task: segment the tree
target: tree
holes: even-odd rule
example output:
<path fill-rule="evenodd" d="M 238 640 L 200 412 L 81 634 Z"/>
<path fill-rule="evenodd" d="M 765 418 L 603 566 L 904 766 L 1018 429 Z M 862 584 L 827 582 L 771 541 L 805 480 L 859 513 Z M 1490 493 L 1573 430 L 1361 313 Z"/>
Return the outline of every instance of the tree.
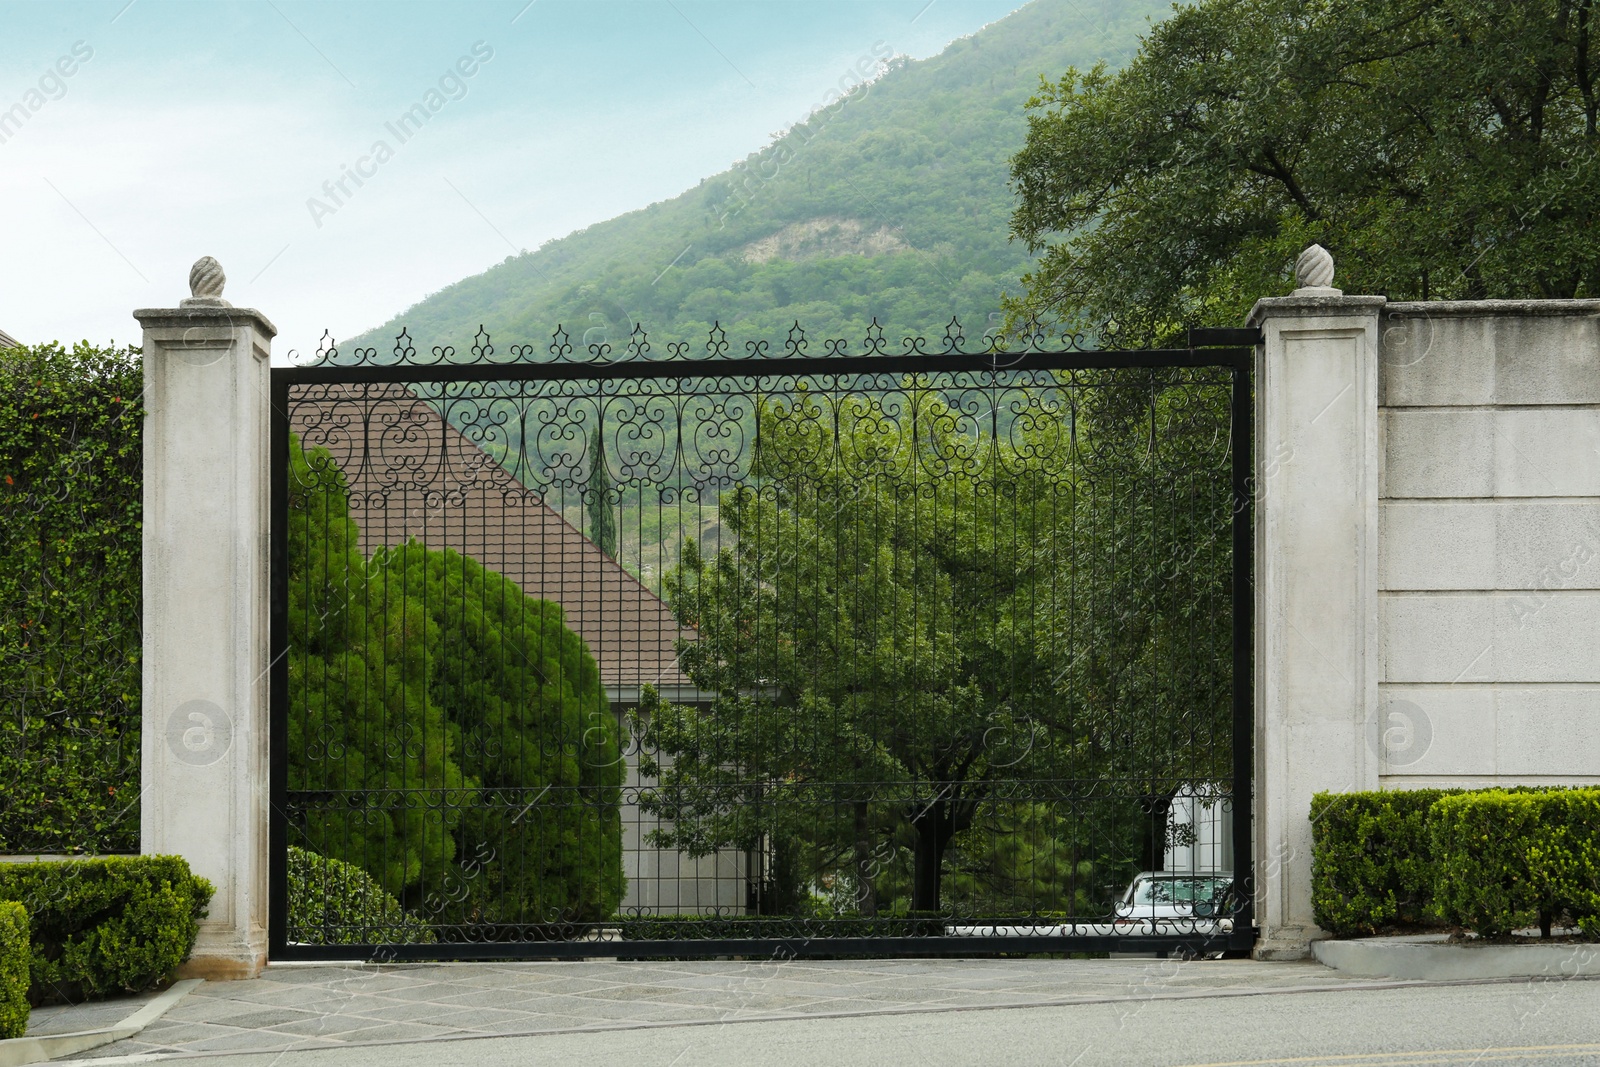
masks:
<path fill-rule="evenodd" d="M 1018 200 L 1011 231 L 1041 256 L 1011 314 L 1079 324 L 1110 324 L 1132 343 L 1156 341 L 1184 325 L 1237 325 L 1257 297 L 1281 292 L 1296 253 L 1315 240 L 1333 252 L 1346 290 L 1385 293 L 1394 299 L 1600 296 L 1600 251 L 1590 237 L 1600 219 L 1600 168 L 1592 0 L 1544 0 L 1508 5 L 1487 0 L 1377 0 L 1353 5 L 1314 0 L 1200 0 L 1153 28 L 1136 58 L 1121 72 L 1071 70 L 1031 100 L 1027 145 L 1012 159 L 1011 178 Z"/>
<path fill-rule="evenodd" d="M 309 850 L 362 867 L 392 896 L 422 889 L 425 874 L 437 878 L 456 857 L 455 836 L 468 783 L 458 764 L 459 730 L 451 726 L 428 684 L 440 636 L 421 601 L 387 585 L 381 559 L 371 568 L 359 549 L 359 529 L 349 517 L 345 478 L 324 449 L 303 452 L 297 442 L 291 444 L 290 503 L 287 544 L 290 708 L 288 729 L 289 791 L 343 791 L 361 799 L 360 805 L 328 804 L 309 809 L 299 830 Z"/>
<path fill-rule="evenodd" d="M 1027 637 L 1033 622 L 1013 596 L 1027 581 L 1037 524 L 1046 461 L 1039 452 L 964 434 L 966 421 L 936 389 L 910 381 L 891 394 L 818 396 L 801 389 L 793 398 L 762 401 L 751 483 L 723 493 L 718 514 L 738 545 L 705 559 L 692 539 L 665 584 L 669 603 L 699 637 L 681 651 L 681 665 L 699 688 L 719 694 L 708 711 L 645 700 L 643 775 L 659 777 L 659 786 L 641 797 L 641 807 L 669 821 L 653 841 L 700 856 L 722 848 L 798 850 L 813 880 L 841 875 L 855 887 L 859 914 L 878 911 L 877 885 L 892 882 L 882 859 L 902 830 L 910 840 L 910 909 L 926 912 L 941 906 L 941 880 L 950 843 L 994 808 L 1016 807 L 993 790 L 1026 770 L 1048 778 L 1054 754 L 1040 731 L 1036 702 L 1049 698 L 1048 672 Z"/>
<path fill-rule="evenodd" d="M 433 550 L 415 541 L 362 557 L 357 526 L 348 516 L 347 484 L 325 449 L 303 453 L 296 443 L 292 450 L 289 537 L 290 790 L 344 791 L 361 804 L 331 804 L 308 811 L 301 832 L 309 849 L 364 868 L 389 892 L 438 923 L 592 921 L 612 915 L 622 896 L 620 801 L 622 767 L 617 726 L 591 655 L 554 604 L 533 599 L 503 577 L 450 550 Z"/>
<path fill-rule="evenodd" d="M 592 434 L 589 453 L 589 472 L 584 494 L 590 522 L 589 539 L 608 556 L 615 559 L 618 553 L 616 503 L 613 499 L 612 483 L 606 463 L 603 442 L 602 427 L 597 424 Z"/>
<path fill-rule="evenodd" d="M 747 483 L 722 495 L 718 513 L 734 544 L 705 559 L 692 539 L 664 587 L 676 614 L 699 633 L 679 660 L 699 688 L 719 694 L 708 710 L 644 702 L 642 774 L 659 778 L 640 805 L 669 822 L 652 840 L 699 856 L 723 848 L 759 850 L 864 915 L 902 908 L 984 914 L 1087 910 L 1106 906 L 1105 882 L 1160 860 L 1167 799 L 1182 785 L 1227 779 L 1232 768 L 1231 471 L 1226 373 L 1162 369 L 1019 376 L 979 390 L 908 380 L 893 390 L 767 398 L 759 404 L 754 460 Z"/>
<path fill-rule="evenodd" d="M 612 916 L 623 895 L 620 794 L 624 770 L 618 728 L 595 662 L 580 636 L 565 626 L 561 606 L 527 596 L 506 578 L 451 550 L 432 550 L 415 541 L 384 553 L 383 572 L 388 584 L 425 605 L 438 633 L 429 686 L 460 741 L 457 758 L 476 790 L 469 796 L 455 837 L 469 877 L 451 875 L 433 906 L 440 921 L 514 923 L 596 921 Z"/>
<path fill-rule="evenodd" d="M 1068 731 L 1081 745 L 1080 773 L 1120 783 L 1138 799 L 1139 811 L 1126 819 L 1143 840 L 1126 842 L 1123 858 L 1138 868 L 1160 867 L 1168 840 L 1168 807 L 1175 792 L 1187 785 L 1209 792 L 1232 778 L 1233 619 L 1233 507 L 1229 371 L 1154 369 L 1100 371 L 1075 407 L 1081 445 L 1073 454 L 1074 493 L 1040 546 L 1057 580 L 1031 597 L 1038 611 L 1034 636 L 1039 654 L 1057 664 L 1051 683 L 1057 698 L 1038 713 L 1052 731 Z"/>

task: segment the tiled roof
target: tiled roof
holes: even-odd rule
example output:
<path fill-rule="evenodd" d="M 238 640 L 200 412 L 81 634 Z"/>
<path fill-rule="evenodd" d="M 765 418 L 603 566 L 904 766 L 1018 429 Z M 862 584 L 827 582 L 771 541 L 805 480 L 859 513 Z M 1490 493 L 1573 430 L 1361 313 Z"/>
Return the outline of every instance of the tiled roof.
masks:
<path fill-rule="evenodd" d="M 510 579 L 530 595 L 562 605 L 568 625 L 586 641 L 606 686 L 626 690 L 648 683 L 661 687 L 691 687 L 678 665 L 675 647 L 679 639 L 693 640 L 694 630 L 679 626 L 669 607 L 547 504 L 447 422 L 435 408 L 398 385 L 297 387 L 291 398 L 290 426 L 307 448 L 326 447 L 351 484 L 351 517 L 360 527 L 363 552 L 417 538 L 433 548 L 452 548 Z"/>

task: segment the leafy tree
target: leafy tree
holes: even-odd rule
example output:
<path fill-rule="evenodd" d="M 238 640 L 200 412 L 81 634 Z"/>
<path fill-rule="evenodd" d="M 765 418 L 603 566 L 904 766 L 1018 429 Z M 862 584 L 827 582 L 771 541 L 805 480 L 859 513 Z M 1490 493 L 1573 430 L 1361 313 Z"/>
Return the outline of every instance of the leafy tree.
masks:
<path fill-rule="evenodd" d="M 617 730 L 594 661 L 578 636 L 565 627 L 560 606 L 526 596 L 513 583 L 450 550 L 434 551 L 416 542 L 361 556 L 358 529 L 348 515 L 346 481 L 325 450 L 293 447 L 289 539 L 290 695 L 290 789 L 350 791 L 363 803 L 311 809 L 302 830 L 308 848 L 368 870 L 385 890 L 443 923 L 589 921 L 612 914 L 623 892 L 619 795 L 622 771 Z"/>
<path fill-rule="evenodd" d="M 1050 683 L 1057 697 L 1037 713 L 1050 730 L 1069 732 L 1081 745 L 1080 774 L 1118 783 L 1140 802 L 1137 815 L 1117 815 L 1102 832 L 1119 844 L 1128 867 L 1160 866 L 1167 841 L 1169 803 L 1185 784 L 1211 790 L 1231 779 L 1233 670 L 1233 518 L 1229 400 L 1233 381 L 1226 369 L 1105 371 L 1088 377 L 1074 414 L 1081 441 L 1073 456 L 1074 494 L 1045 535 L 1040 551 L 1051 561 L 1049 589 L 1035 593 L 1037 653 L 1057 665 Z M 1129 823 L 1138 828 L 1136 843 L 1126 837 Z"/>
<path fill-rule="evenodd" d="M 723 494 L 718 513 L 736 544 L 704 559 L 692 540 L 665 584 L 669 603 L 700 635 L 679 654 L 686 673 L 718 698 L 708 711 L 645 702 L 645 774 L 660 777 L 640 805 L 671 822 L 654 840 L 699 856 L 721 848 L 773 848 L 809 880 L 861 914 L 946 907 L 964 913 L 1083 911 L 1105 906 L 1103 883 L 1160 860 L 1169 797 L 1185 784 L 1226 780 L 1231 768 L 1231 486 L 1226 372 L 1144 370 L 1078 374 L 998 388 L 984 398 L 909 381 L 893 392 L 769 398 L 759 405 L 757 443 L 749 483 Z"/>
<path fill-rule="evenodd" d="M 666 579 L 668 601 L 699 638 L 680 653 L 682 666 L 699 687 L 719 694 L 709 712 L 646 700 L 644 774 L 660 777 L 640 806 L 670 821 L 654 841 L 699 856 L 720 848 L 756 849 L 766 842 L 806 852 L 813 875 L 839 873 L 855 888 L 858 911 L 875 914 L 884 847 L 903 829 L 909 841 L 912 910 L 938 910 L 946 854 L 956 836 L 974 826 L 997 787 L 1026 769 L 1044 776 L 1057 756 L 1040 730 L 1036 702 L 1049 696 L 1048 675 L 1025 634 L 1033 623 L 1013 596 L 1027 582 L 1028 556 L 1044 472 L 1038 453 L 962 436 L 959 416 L 936 390 L 912 383 L 894 396 L 819 397 L 806 393 L 761 403 L 752 483 L 724 493 L 719 515 L 739 545 L 704 560 L 693 541 L 685 542 L 682 566 Z"/>
<path fill-rule="evenodd" d="M 1042 255 L 1010 313 L 1117 326 L 1131 342 L 1158 339 L 1184 324 L 1237 325 L 1257 297 L 1281 291 L 1294 256 L 1313 240 L 1333 251 L 1343 288 L 1404 298 L 1566 297 L 1600 295 L 1600 252 L 1590 238 L 1600 214 L 1593 8 L 1591 0 L 1539 0 L 1511 5 L 1484 0 L 1384 0 L 1355 4 L 1290 0 L 1200 0 L 1154 28 L 1126 69 L 1072 69 L 1033 98 L 1026 145 L 1010 164 L 1017 199 L 1011 231 Z"/>
<path fill-rule="evenodd" d="M 1092 914 L 1099 902 L 1089 887 L 1097 866 L 1090 857 L 1096 854 L 1095 843 L 1086 835 L 1083 821 L 1073 822 L 1058 805 L 1023 800 L 990 805 L 973 827 L 952 839 L 948 895 L 958 907 L 977 914 L 1026 915 L 1045 906 L 1050 910 L 1077 915 Z"/>
<path fill-rule="evenodd" d="M 481 858 L 459 865 L 469 876 L 451 874 L 434 905 L 441 919 L 506 923 L 593 921 L 611 916 L 622 897 L 620 790 L 624 771 L 617 727 L 597 666 L 580 636 L 566 627 L 560 605 L 527 596 L 509 580 L 448 549 L 436 552 L 414 541 L 383 554 L 384 577 L 426 606 L 439 636 L 428 686 L 460 739 L 459 762 L 477 790 L 469 799 L 457 832 L 460 856 Z"/>

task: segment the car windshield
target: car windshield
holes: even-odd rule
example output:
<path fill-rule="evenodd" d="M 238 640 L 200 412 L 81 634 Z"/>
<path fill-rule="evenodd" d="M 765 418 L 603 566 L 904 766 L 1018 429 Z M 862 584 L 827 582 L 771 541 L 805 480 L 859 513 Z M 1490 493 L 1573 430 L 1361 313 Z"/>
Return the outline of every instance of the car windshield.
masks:
<path fill-rule="evenodd" d="M 1132 889 L 1131 902 L 1136 905 L 1173 904 L 1190 904 L 1200 901 L 1209 901 L 1218 897 L 1228 885 L 1227 880 L 1214 878 L 1145 878 L 1137 881 Z"/>

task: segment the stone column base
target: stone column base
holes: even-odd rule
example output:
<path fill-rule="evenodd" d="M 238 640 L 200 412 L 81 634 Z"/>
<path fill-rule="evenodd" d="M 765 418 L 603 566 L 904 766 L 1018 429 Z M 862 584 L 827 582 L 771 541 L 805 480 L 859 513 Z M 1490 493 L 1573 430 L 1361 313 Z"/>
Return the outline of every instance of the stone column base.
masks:
<path fill-rule="evenodd" d="M 246 956 L 233 956 L 211 955 L 194 957 L 180 965 L 176 976 L 181 979 L 198 978 L 210 981 L 226 981 L 251 979 L 259 976 L 268 961 L 263 951 L 260 955 Z"/>
<path fill-rule="evenodd" d="M 178 972 L 179 978 L 200 978 L 212 981 L 220 981 L 250 979 L 259 976 L 268 961 L 264 931 L 258 931 L 262 936 L 246 939 L 234 935 L 232 930 L 209 930 L 203 925 L 189 959 L 179 966 Z"/>
<path fill-rule="evenodd" d="M 1312 957 L 1311 942 L 1327 939 L 1328 934 L 1317 928 L 1283 927 L 1264 934 L 1256 943 L 1251 952 L 1252 959 L 1263 961 L 1285 962 L 1306 960 Z"/>

